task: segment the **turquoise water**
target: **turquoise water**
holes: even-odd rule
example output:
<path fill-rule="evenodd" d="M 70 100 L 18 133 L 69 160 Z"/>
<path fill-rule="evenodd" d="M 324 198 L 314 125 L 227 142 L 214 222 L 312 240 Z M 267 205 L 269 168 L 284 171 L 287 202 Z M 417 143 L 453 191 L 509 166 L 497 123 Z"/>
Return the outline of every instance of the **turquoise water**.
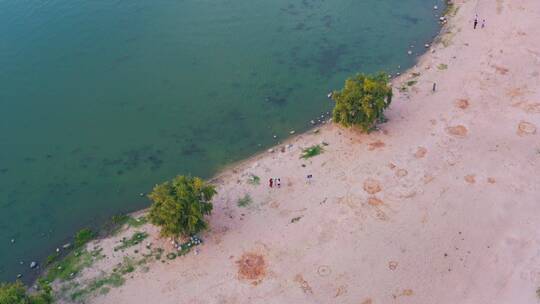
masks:
<path fill-rule="evenodd" d="M 149 202 L 138 194 L 150 191 L 153 185 L 177 174 L 190 174 L 208 177 L 226 164 L 242 159 L 285 138 L 291 130 L 302 131 L 310 126 L 309 121 L 330 110 L 332 105 L 326 98 L 327 91 L 339 88 L 346 77 L 356 72 L 394 71 L 414 64 L 414 56 L 407 56 L 408 45 L 415 44 L 414 52 L 423 52 L 423 44 L 430 41 L 439 29 L 433 6 L 443 7 L 442 1 L 348 0 L 252 0 L 86 1 L 76 0 L 0 1 L 0 280 L 13 280 L 19 272 L 30 279 L 29 262 L 39 261 L 68 240 L 75 231 L 86 226 L 95 227 L 115 214 L 145 207 Z"/>

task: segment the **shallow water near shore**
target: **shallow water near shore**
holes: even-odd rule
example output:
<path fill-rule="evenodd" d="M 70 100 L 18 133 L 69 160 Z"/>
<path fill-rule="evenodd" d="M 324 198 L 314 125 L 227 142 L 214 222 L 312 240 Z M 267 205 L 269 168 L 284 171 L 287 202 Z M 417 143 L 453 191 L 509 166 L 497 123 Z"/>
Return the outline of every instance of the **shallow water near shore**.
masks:
<path fill-rule="evenodd" d="M 97 2 L 57 0 L 53 1 L 0 2 L 0 185 L 0 280 L 13 280 L 19 272 L 28 280 L 34 272 L 29 269 L 30 261 L 40 261 L 82 227 L 97 227 L 113 215 L 146 207 L 149 202 L 140 194 L 149 192 L 153 185 L 181 173 L 209 177 L 225 165 L 249 156 L 282 140 L 293 130 L 300 132 L 310 127 L 309 121 L 330 110 L 332 105 L 325 96 L 329 91 L 340 88 L 346 77 L 357 72 L 398 71 L 414 64 L 415 57 L 406 54 L 412 44 L 415 55 L 424 52 L 423 44 L 430 42 L 439 29 L 434 4 L 443 7 L 442 1 L 411 0 L 406 2 L 388 0 L 342 1 L 307 0 L 287 1 L 107 1 Z"/>

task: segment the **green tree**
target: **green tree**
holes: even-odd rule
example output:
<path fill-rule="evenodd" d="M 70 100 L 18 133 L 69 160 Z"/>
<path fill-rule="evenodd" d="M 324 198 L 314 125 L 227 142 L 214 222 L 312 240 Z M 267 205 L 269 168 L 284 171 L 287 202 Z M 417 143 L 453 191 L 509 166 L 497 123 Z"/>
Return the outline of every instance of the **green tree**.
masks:
<path fill-rule="evenodd" d="M 50 304 L 53 300 L 51 295 L 52 291 L 51 287 L 47 284 L 41 281 L 38 281 L 38 285 L 40 286 L 40 292 L 33 295 L 28 295 L 25 286 L 19 281 L 13 283 L 0 283 L 0 304 Z"/>
<path fill-rule="evenodd" d="M 346 127 L 357 126 L 361 127 L 366 132 L 372 129 L 377 122 L 384 121 L 383 111 L 390 105 L 392 98 L 392 89 L 389 84 L 387 75 L 383 73 L 373 75 L 369 75 L 359 74 L 346 80 L 344 88 L 340 91 L 333 92 L 332 98 L 336 103 L 333 112 L 333 120 L 338 123 Z"/>
<path fill-rule="evenodd" d="M 189 236 L 197 233 L 207 228 L 208 224 L 205 220 L 204 216 L 210 214 L 213 207 L 211 201 L 216 192 L 215 188 L 197 177 L 182 176 L 178 176 L 171 181 L 155 186 L 153 190 L 148 196 L 153 202 L 150 208 L 149 218 L 152 223 L 161 227 L 161 236 Z"/>
<path fill-rule="evenodd" d="M 18 281 L 14 283 L 0 283 L 0 304 L 29 304 L 30 300 L 26 293 L 26 287 L 20 282 Z"/>

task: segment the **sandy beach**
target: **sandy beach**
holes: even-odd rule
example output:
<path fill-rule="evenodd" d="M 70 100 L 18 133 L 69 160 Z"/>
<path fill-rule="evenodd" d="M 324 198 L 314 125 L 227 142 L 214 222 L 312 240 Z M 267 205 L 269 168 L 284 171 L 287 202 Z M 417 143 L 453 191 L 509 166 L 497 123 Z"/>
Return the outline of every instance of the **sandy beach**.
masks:
<path fill-rule="evenodd" d="M 392 303 L 539 303 L 536 291 L 540 284 L 540 132 L 540 0 L 469 0 L 455 2 L 458 9 L 434 44 L 414 68 L 393 81 L 395 97 L 387 115 L 389 120 L 375 132 L 364 134 L 331 124 L 292 138 L 280 146 L 226 170 L 213 179 L 218 191 L 210 221 L 211 229 L 202 235 L 205 242 L 195 251 L 173 260 L 155 261 L 130 273 L 123 285 L 89 298 L 87 302 L 95 304 L 176 303 L 344 303 L 367 304 Z M 100 246 L 106 256 L 76 279 L 80 284 L 113 268 L 127 255 L 136 256 L 145 251 L 144 243 L 119 253 L 112 250 L 120 238 L 131 235 L 134 230 L 126 230 L 116 236 L 96 241 L 88 246 Z M 138 228 L 151 234 L 145 241 L 172 251 L 169 241 L 157 238 L 157 228 L 146 225 Z M 300 158 L 302 148 L 323 143 L 324 153 L 306 160 Z M 281 188 L 268 188 L 268 178 L 281 178 Z M 236 202 L 248 193 L 253 202 L 244 208 Z M 249 183 L 251 175 L 260 176 L 260 184 Z M 473 21 L 477 13 L 480 24 L 473 30 Z M 305 179 L 310 173 L 314 177 L 309 184 Z"/>

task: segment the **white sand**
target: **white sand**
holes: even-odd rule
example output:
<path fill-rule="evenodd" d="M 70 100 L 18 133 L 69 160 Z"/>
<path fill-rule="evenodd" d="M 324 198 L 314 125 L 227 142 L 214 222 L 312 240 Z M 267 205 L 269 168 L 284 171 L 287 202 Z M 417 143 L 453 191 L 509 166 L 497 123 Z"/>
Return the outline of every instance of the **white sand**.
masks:
<path fill-rule="evenodd" d="M 190 254 L 167 263 L 152 262 L 147 273 L 137 271 L 124 285 L 93 299 L 91 303 L 161 303 L 344 303 L 367 304 L 392 303 L 539 303 L 535 290 L 540 286 L 540 132 L 540 123 L 540 0 L 470 0 L 456 2 L 461 7 L 448 26 L 449 33 L 441 36 L 442 43 L 432 46 L 436 51 L 425 56 L 411 72 L 421 73 L 417 84 L 407 93 L 397 93 L 388 115 L 389 122 L 381 126 L 381 131 L 366 135 L 327 124 L 318 134 L 304 134 L 289 140 L 293 147 L 284 152 L 266 153 L 225 172 L 217 177 L 218 189 L 214 212 L 210 219 L 212 229 L 207 233 L 199 255 Z M 247 252 L 259 257 L 265 268 L 253 280 L 238 274 L 238 261 Z M 299 159 L 300 149 L 323 141 L 328 143 L 323 154 L 306 161 Z M 236 201 L 247 193 L 253 198 L 253 204 L 246 208 L 237 207 Z M 475 13 L 486 20 L 486 28 L 471 29 Z M 269 177 L 281 177 L 282 189 L 268 189 Z M 250 173 L 261 176 L 261 184 L 255 187 L 246 182 Z M 410 77 L 405 75 L 394 82 L 396 88 Z M 313 174 L 313 184 L 306 184 L 306 174 Z M 439 64 L 446 64 L 448 69 L 438 69 Z M 438 91 L 431 92 L 434 80 Z"/>

